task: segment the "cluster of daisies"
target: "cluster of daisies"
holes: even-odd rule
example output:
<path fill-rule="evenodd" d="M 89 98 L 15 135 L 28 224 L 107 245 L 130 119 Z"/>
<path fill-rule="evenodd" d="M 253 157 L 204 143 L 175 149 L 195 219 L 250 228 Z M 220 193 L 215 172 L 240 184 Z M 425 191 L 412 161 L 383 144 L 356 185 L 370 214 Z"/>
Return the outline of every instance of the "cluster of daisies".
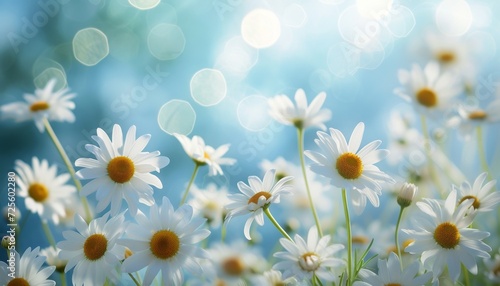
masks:
<path fill-rule="evenodd" d="M 171 162 L 158 151 L 145 151 L 152 135 L 138 135 L 135 125 L 124 131 L 120 125 L 114 125 L 110 135 L 98 127 L 92 143 L 84 147 L 93 156 L 70 162 L 51 126 L 52 121 L 74 122 L 74 95 L 65 88 L 54 92 L 55 80 L 49 81 L 44 89 L 37 89 L 34 95 L 26 95 L 25 100 L 0 107 L 1 116 L 19 121 L 34 120 L 39 131 L 48 133 L 67 168 L 67 173 L 61 173 L 45 159 L 33 157 L 31 162 L 15 161 L 17 185 L 26 209 L 37 216 L 50 246 L 44 249 L 32 244 L 22 252 L 13 253 L 17 263 L 14 276 L 6 263 L 0 262 L 0 284 L 5 285 L 55 285 L 55 280 L 74 285 L 381 285 L 489 285 L 500 282 L 500 247 L 498 217 L 500 198 L 482 144 L 482 126 L 500 119 L 500 99 L 492 98 L 487 106 L 470 104 L 471 99 L 479 99 L 471 93 L 473 81 L 461 77 L 455 63 L 461 55 L 452 45 L 430 54 L 436 57 L 423 66 L 416 64 L 409 70 L 401 70 L 398 75 L 401 86 L 394 92 L 410 102 L 421 119 L 420 128 L 416 127 L 409 112 L 391 115 L 389 149 L 380 149 L 381 139 L 362 144 L 365 127 L 363 122 L 358 123 L 347 137 L 341 130 L 325 126 L 331 118 L 331 111 L 323 107 L 327 94 L 321 93 L 309 101 L 303 89 L 297 90 L 293 101 L 286 95 L 277 95 L 268 100 L 270 114 L 277 122 L 297 128 L 298 160 L 288 161 L 281 157 L 260 162 L 262 173 L 230 186 L 219 186 L 211 182 L 202 188 L 195 184 L 198 171 L 207 167 L 209 176 L 224 175 L 223 167 L 236 164 L 237 160 L 226 156 L 231 145 L 210 146 L 199 136 L 174 135 L 193 164 L 193 172 L 177 208 L 165 195 L 159 200 L 155 191 L 164 187 L 157 173 Z M 477 134 L 478 163 L 485 170 L 471 176 L 471 183 L 446 153 L 445 134 L 456 131 L 467 140 Z M 367 227 L 360 219 L 368 203 L 375 208 L 383 205 L 384 213 L 378 218 L 372 217 Z M 275 240 L 261 234 L 259 226 L 268 223 L 282 238 Z M 227 230 L 235 227 L 238 217 L 246 219 L 242 234 L 226 237 Z M 304 151 L 305 130 L 316 129 L 313 149 Z M 384 160 L 401 171 L 397 174 L 381 170 L 377 164 Z M 265 257 L 259 249 L 263 246 L 271 249 L 270 256 Z M 52 232 L 61 230 L 63 239 L 56 241 Z M 18 238 L 26 231 L 19 220 Z M 419 165 L 413 160 L 418 154 L 422 159 Z M 95 195 L 96 205 L 86 199 Z"/>

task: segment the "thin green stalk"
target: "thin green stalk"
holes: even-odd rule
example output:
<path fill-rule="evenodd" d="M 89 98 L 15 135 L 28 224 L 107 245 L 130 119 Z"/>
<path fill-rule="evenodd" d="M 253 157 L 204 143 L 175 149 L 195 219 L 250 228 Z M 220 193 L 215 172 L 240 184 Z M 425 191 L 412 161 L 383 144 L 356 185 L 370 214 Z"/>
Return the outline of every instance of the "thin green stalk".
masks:
<path fill-rule="evenodd" d="M 66 286 L 67 285 L 66 276 L 64 271 L 60 272 L 61 285 L 64 286 Z"/>
<path fill-rule="evenodd" d="M 43 121 L 45 127 L 50 137 L 62 159 L 73 181 L 75 186 L 79 192 L 82 188 L 81 183 L 76 176 L 75 171 L 69 159 L 69 158 L 52 128 L 47 118 L 44 118 Z M 81 197 L 81 200 L 84 207 L 86 217 L 86 221 L 89 222 L 92 220 L 92 215 L 86 197 Z"/>
<path fill-rule="evenodd" d="M 476 130 L 478 150 L 479 155 L 481 164 L 481 166 L 484 172 L 487 172 L 487 176 L 488 180 L 492 180 L 493 179 L 488 165 L 484 146 L 483 139 L 482 129 L 481 126 L 477 126 Z"/>
<path fill-rule="evenodd" d="M 192 175 L 185 191 L 181 200 L 180 205 L 180 206 L 184 204 L 187 198 L 190 188 L 194 181 L 198 171 L 200 165 L 195 163 L 195 167 L 193 171 Z"/>
<path fill-rule="evenodd" d="M 344 212 L 346 222 L 347 238 L 347 242 L 348 262 L 347 260 L 348 266 L 348 270 L 347 285 L 351 286 L 353 283 L 354 279 L 352 269 L 352 241 L 351 224 L 348 206 L 347 196 L 345 188 L 343 188 L 342 191 L 342 196 Z"/>
<path fill-rule="evenodd" d="M 404 209 L 405 208 L 401 207 L 400 210 L 396 226 L 395 235 L 395 242 L 397 254 L 399 258 L 401 270 L 403 270 L 403 264 L 402 260 L 401 251 L 399 244 L 399 228 L 402 216 Z"/>
<path fill-rule="evenodd" d="M 436 185 L 437 188 L 441 196 L 445 196 L 442 186 L 438 177 L 437 177 L 432 159 L 431 150 L 432 146 L 428 128 L 427 125 L 426 119 L 424 115 L 421 115 L 421 118 L 422 132 L 424 136 L 425 148 L 426 155 L 428 163 L 429 172 L 432 179 Z"/>
<path fill-rule="evenodd" d="M 471 285 L 470 283 L 470 279 L 468 270 L 462 263 L 461 268 L 462 266 L 462 270 L 464 273 L 464 284 L 465 286 L 469 286 Z"/>
<path fill-rule="evenodd" d="M 56 243 L 51 231 L 47 223 L 47 222 L 42 220 L 42 224 L 43 230 L 51 246 L 55 249 L 56 249 Z"/>
<path fill-rule="evenodd" d="M 264 207 L 263 209 L 265 214 L 266 214 L 269 219 L 273 224 L 280 232 L 284 237 L 291 241 L 293 240 L 291 238 L 287 233 L 279 224 L 275 219 L 270 212 L 268 207 Z"/>
<path fill-rule="evenodd" d="M 140 286 L 142 286 L 140 284 L 131 273 L 128 273 L 128 274 L 135 284 L 135 285 Z"/>
<path fill-rule="evenodd" d="M 313 215 L 318 232 L 319 236 L 321 237 L 323 236 L 323 232 L 321 226 L 313 201 L 308 181 L 306 171 L 304 156 L 304 149 L 303 145 L 304 137 L 304 129 L 300 127 L 297 128 L 298 132 L 298 148 L 301 166 L 303 176 L 305 183 L 307 193 L 310 207 Z"/>

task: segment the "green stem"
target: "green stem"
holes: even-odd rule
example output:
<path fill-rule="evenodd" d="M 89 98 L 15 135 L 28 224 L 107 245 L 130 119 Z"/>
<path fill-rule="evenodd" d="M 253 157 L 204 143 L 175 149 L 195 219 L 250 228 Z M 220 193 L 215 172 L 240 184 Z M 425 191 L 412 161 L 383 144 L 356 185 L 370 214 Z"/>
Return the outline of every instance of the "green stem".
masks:
<path fill-rule="evenodd" d="M 347 242 L 348 250 L 347 248 L 348 256 L 348 270 L 347 285 L 351 286 L 353 283 L 354 279 L 352 269 L 352 241 L 351 224 L 348 206 L 347 196 L 345 188 L 343 188 L 342 191 L 342 196 L 344 212 L 346 223 L 347 238 Z"/>
<path fill-rule="evenodd" d="M 396 226 L 395 233 L 395 242 L 397 254 L 399 258 L 401 270 L 403 270 L 403 264 L 402 260 L 401 251 L 399 244 L 399 228 L 402 216 L 404 209 L 405 208 L 401 207 L 400 210 Z"/>
<path fill-rule="evenodd" d="M 434 167 L 434 165 L 432 159 L 431 151 L 432 147 L 429 132 L 427 125 L 426 119 L 424 115 L 421 115 L 421 118 L 422 132 L 424 136 L 424 142 L 426 155 L 428 163 L 429 172 L 431 177 L 437 188 L 440 194 L 444 197 L 445 195 L 439 179 L 436 174 Z"/>
<path fill-rule="evenodd" d="M 304 156 L 304 149 L 303 145 L 304 137 L 304 129 L 302 128 L 297 128 L 298 132 L 298 148 L 301 166 L 303 176 L 305 183 L 307 193 L 310 207 L 316 224 L 319 236 L 322 237 L 323 233 L 319 219 L 314 205 L 307 177 Z"/>
<path fill-rule="evenodd" d="M 55 133 L 52 128 L 47 118 L 44 118 L 43 121 L 45 127 L 50 137 L 62 159 L 73 181 L 75 186 L 79 192 L 82 188 L 81 183 L 76 176 L 75 171 L 63 147 Z M 85 210 L 86 220 L 88 224 L 92 219 L 92 215 L 86 197 L 80 197 Z"/>
<path fill-rule="evenodd" d="M 477 126 L 476 132 L 477 136 L 477 141 L 479 157 L 480 157 L 481 166 L 484 172 L 487 172 L 488 181 L 493 179 L 487 162 L 485 150 L 483 141 L 483 137 L 482 130 L 481 126 Z"/>
<path fill-rule="evenodd" d="M 198 171 L 200 165 L 195 163 L 195 167 L 193 171 L 192 175 L 185 191 L 181 200 L 180 205 L 180 206 L 184 204 L 187 198 L 190 188 L 193 183 Z"/>
<path fill-rule="evenodd" d="M 266 214 L 269 219 L 273 224 L 281 233 L 284 237 L 291 241 L 293 240 L 291 238 L 287 233 L 279 224 L 275 219 L 270 212 L 268 207 L 264 207 L 263 209 L 265 214 Z"/>
<path fill-rule="evenodd" d="M 62 286 L 66 286 L 67 285 L 66 276 L 64 271 L 63 270 L 60 274 L 61 284 Z"/>
<path fill-rule="evenodd" d="M 221 243 L 224 243 L 226 236 L 227 230 L 226 232 L 226 227 L 224 223 L 222 223 L 221 230 Z"/>
<path fill-rule="evenodd" d="M 51 231 L 46 221 L 42 220 L 42 227 L 45 234 L 51 246 L 55 249 L 56 249 L 56 243 Z"/>
<path fill-rule="evenodd" d="M 470 279 L 468 270 L 462 263 L 461 268 L 462 266 L 462 270 L 464 273 L 464 284 L 465 286 L 469 286 L 471 285 L 470 283 Z"/>
<path fill-rule="evenodd" d="M 128 274 L 135 284 L 135 285 L 140 286 L 142 286 L 140 284 L 131 273 L 128 273 Z"/>

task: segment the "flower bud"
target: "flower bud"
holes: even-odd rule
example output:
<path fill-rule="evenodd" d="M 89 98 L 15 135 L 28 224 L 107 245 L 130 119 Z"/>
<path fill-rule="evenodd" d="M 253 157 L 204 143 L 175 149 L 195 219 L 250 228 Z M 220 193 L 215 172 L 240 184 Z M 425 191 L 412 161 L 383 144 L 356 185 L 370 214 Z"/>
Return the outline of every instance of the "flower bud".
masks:
<path fill-rule="evenodd" d="M 3 248 L 8 249 L 9 245 L 9 236 L 4 236 L 2 239 L 1 244 Z"/>
<path fill-rule="evenodd" d="M 411 183 L 404 183 L 397 197 L 397 203 L 403 208 L 410 206 L 416 193 L 418 189 L 419 188 L 415 185 Z"/>

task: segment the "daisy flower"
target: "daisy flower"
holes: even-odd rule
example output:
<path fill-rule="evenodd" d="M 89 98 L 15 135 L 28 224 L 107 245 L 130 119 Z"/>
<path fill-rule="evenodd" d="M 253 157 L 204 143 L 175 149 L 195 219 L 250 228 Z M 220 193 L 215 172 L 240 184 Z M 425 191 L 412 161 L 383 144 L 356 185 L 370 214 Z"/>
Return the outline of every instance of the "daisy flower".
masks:
<path fill-rule="evenodd" d="M 193 198 L 188 202 L 194 209 L 196 215 L 200 215 L 207 219 L 207 223 L 212 227 L 216 228 L 220 226 L 224 217 L 226 213 L 225 206 L 228 202 L 227 195 L 227 189 L 223 187 L 218 189 L 215 184 L 211 183 L 204 189 L 199 189 L 194 185 L 192 190 Z"/>
<path fill-rule="evenodd" d="M 300 235 L 295 234 L 293 241 L 284 238 L 280 238 L 280 243 L 286 251 L 275 253 L 273 256 L 282 260 L 274 265 L 273 269 L 278 270 L 282 270 L 284 278 L 294 277 L 298 280 L 311 280 L 314 275 L 323 280 L 328 281 L 335 281 L 338 277 L 328 268 L 343 266 L 345 261 L 334 257 L 334 254 L 345 248 L 340 244 L 330 244 L 331 237 L 328 235 L 319 238 L 316 227 L 311 227 L 308 233 L 307 242 Z"/>
<path fill-rule="evenodd" d="M 421 261 L 425 269 L 433 271 L 434 279 L 438 278 L 447 266 L 452 281 L 456 282 L 461 272 L 461 263 L 472 273 L 476 275 L 478 271 L 475 257 L 488 258 L 491 256 L 487 253 L 492 249 L 481 240 L 489 236 L 488 232 L 480 231 L 469 227 L 475 217 L 476 211 L 471 212 L 470 208 L 475 200 L 469 199 L 456 206 L 457 198 L 457 193 L 455 189 L 449 195 L 442 206 L 439 201 L 432 199 L 426 199 L 422 202 L 416 202 L 421 213 L 415 221 L 415 229 L 403 229 L 403 231 L 415 240 L 410 245 L 406 247 L 405 251 L 413 254 L 417 253 L 421 254 Z"/>
<path fill-rule="evenodd" d="M 286 285 L 300 285 L 296 280 L 295 278 L 291 277 L 287 279 L 283 279 L 282 274 L 282 273 L 273 269 L 266 271 L 261 275 L 251 279 L 252 283 L 252 285 L 273 286 Z"/>
<path fill-rule="evenodd" d="M 295 104 L 285 95 L 278 95 L 268 99 L 269 112 L 272 117 L 279 122 L 286 125 L 293 125 L 300 129 L 305 129 L 309 127 L 317 127 L 326 130 L 325 122 L 331 119 L 331 111 L 327 109 L 321 109 L 322 106 L 326 98 L 326 93 L 324 92 L 319 93 L 312 101 L 310 105 L 308 106 L 306 95 L 303 89 L 298 89 L 295 94 Z"/>
<path fill-rule="evenodd" d="M 314 172 L 318 174 L 331 179 L 331 184 L 337 187 L 352 191 L 352 202 L 356 212 L 360 213 L 365 209 L 367 197 L 375 207 L 379 207 L 379 197 L 383 183 L 394 184 L 395 182 L 392 178 L 377 168 L 374 164 L 385 158 L 388 154 L 388 150 L 382 149 L 377 149 L 381 142 L 380 140 L 372 141 L 360 150 L 359 149 L 364 131 L 364 125 L 361 121 L 355 128 L 352 133 L 348 143 L 342 133 L 336 129 L 330 128 L 330 135 L 322 131 L 317 132 L 318 138 L 314 141 L 320 148 L 322 153 L 307 150 L 304 154 L 314 162 L 309 168 Z"/>
<path fill-rule="evenodd" d="M 496 191 L 492 191 L 496 183 L 496 180 L 489 181 L 484 185 L 487 175 L 486 171 L 477 177 L 472 187 L 466 180 L 458 189 L 454 186 L 454 188 L 459 192 L 458 203 L 460 204 L 468 199 L 473 199 L 472 207 L 478 212 L 487 212 L 495 210 L 494 206 L 500 203 L 500 192 Z"/>
<path fill-rule="evenodd" d="M 229 194 L 228 196 L 230 203 L 226 205 L 228 212 L 226 217 L 225 224 L 229 223 L 230 219 L 235 216 L 251 214 L 250 215 L 245 224 L 244 231 L 245 237 L 251 241 L 250 228 L 254 220 L 261 226 L 264 224 L 264 208 L 268 208 L 272 204 L 280 202 L 280 196 L 289 194 L 290 186 L 286 183 L 294 178 L 288 176 L 281 179 L 275 183 L 275 170 L 271 169 L 265 173 L 263 180 L 255 176 L 248 177 L 248 185 L 241 181 L 237 184 L 240 194 Z"/>
<path fill-rule="evenodd" d="M 500 99 L 496 99 L 496 100 L 490 103 L 487 107 L 483 109 L 477 106 L 473 106 L 459 105 L 457 110 L 458 116 L 451 117 L 448 122 L 448 126 L 452 127 L 457 128 L 462 136 L 466 139 L 469 139 L 473 136 L 471 136 L 476 128 L 485 124 L 494 123 L 500 121 Z"/>
<path fill-rule="evenodd" d="M 230 144 L 225 144 L 215 149 L 212 147 L 205 144 L 204 140 L 199 136 L 193 136 L 191 140 L 187 136 L 180 134 L 174 133 L 174 136 L 178 139 L 187 155 L 199 166 L 208 165 L 209 167 L 209 176 L 224 175 L 220 165 L 232 165 L 237 161 L 232 158 L 227 158 L 223 157 L 229 149 Z"/>
<path fill-rule="evenodd" d="M 101 129 L 97 128 L 97 136 L 92 136 L 93 140 L 97 142 L 99 146 L 88 144 L 84 147 L 97 158 L 80 158 L 76 160 L 75 165 L 84 168 L 75 173 L 79 179 L 92 180 L 81 189 L 82 196 L 87 196 L 96 191 L 97 202 L 96 213 L 100 212 L 111 204 L 111 215 L 118 214 L 123 200 L 125 199 L 132 215 L 137 212 L 137 201 L 149 206 L 154 204 L 153 191 L 150 185 L 162 189 L 162 182 L 155 176 L 149 172 L 158 171 L 169 163 L 169 158 L 160 155 L 160 151 L 148 152 L 143 152 L 152 135 L 143 135 L 136 139 L 136 126 L 130 126 L 124 140 L 121 127 L 115 124 L 112 133 L 112 139 Z"/>
<path fill-rule="evenodd" d="M 391 253 L 387 260 L 378 259 L 378 274 L 366 269 L 361 269 L 359 276 L 362 280 L 354 282 L 354 286 L 381 286 L 390 285 L 413 286 L 418 286 L 425 285 L 432 277 L 432 272 L 428 272 L 422 275 L 418 276 L 419 268 L 420 266 L 418 261 L 415 261 L 405 269 L 402 272 L 398 256 L 394 253 Z"/>
<path fill-rule="evenodd" d="M 125 221 L 124 214 L 121 213 L 109 219 L 109 212 L 107 214 L 91 221 L 88 225 L 81 216 L 75 216 L 75 223 L 76 231 L 63 231 L 64 240 L 58 243 L 57 247 L 61 249 L 58 258 L 69 261 L 65 268 L 65 273 L 73 269 L 72 281 L 74 285 L 103 285 L 107 279 L 114 283 L 118 282 L 120 275 L 118 271 L 120 262 L 124 257 L 125 248 L 116 243 L 123 233 L 125 228 Z"/>
<path fill-rule="evenodd" d="M 122 265 L 122 271 L 130 273 L 135 272 L 147 267 L 142 285 L 151 285 L 158 272 L 162 272 L 162 285 L 181 285 L 183 281 L 182 268 L 190 270 L 195 275 L 201 276 L 203 271 L 195 258 L 206 258 L 206 252 L 194 244 L 203 240 L 210 234 L 210 230 L 199 228 L 204 224 L 205 219 L 193 217 L 193 208 L 189 205 L 183 205 L 175 211 L 168 198 L 163 197 L 162 206 L 152 205 L 148 217 L 139 210 L 135 218 L 136 224 L 131 224 L 127 229 L 127 238 L 121 240 L 121 244 L 127 247 L 132 251 L 132 255 L 125 260 Z"/>
<path fill-rule="evenodd" d="M 494 258 L 490 259 L 484 261 L 487 271 L 485 274 L 491 282 L 500 282 L 500 253 L 496 253 L 498 254 L 495 254 Z"/>
<path fill-rule="evenodd" d="M 55 271 L 62 273 L 63 272 L 68 262 L 66 259 L 63 259 L 59 258 L 59 254 L 61 250 L 59 248 L 55 248 L 51 246 L 48 247 L 43 249 L 40 252 L 41 255 L 46 257 L 46 263 L 51 266 L 56 266 Z"/>
<path fill-rule="evenodd" d="M 56 79 L 51 79 L 43 89 L 36 89 L 34 94 L 25 94 L 24 96 L 25 102 L 16 102 L 7 104 L 0 107 L 0 111 L 3 119 L 12 119 L 17 122 L 21 122 L 30 120 L 34 120 L 36 126 L 41 133 L 45 129 L 43 121 L 44 117 L 50 121 L 74 122 L 75 117 L 71 110 L 75 108 L 75 104 L 71 101 L 76 95 L 72 93 L 67 95 L 69 89 L 65 88 L 58 91 L 53 91 L 56 83 Z"/>
<path fill-rule="evenodd" d="M 45 257 L 40 255 L 40 251 L 39 247 L 32 250 L 30 246 L 25 251 L 21 257 L 15 251 L 15 259 L 16 263 L 15 270 L 15 276 L 13 277 L 8 265 L 4 262 L 0 260 L 0 285 L 13 286 L 17 285 L 30 286 L 54 286 L 56 285 L 55 281 L 48 279 L 55 270 L 55 266 L 51 266 L 43 268 L 41 267 L 45 260 Z"/>
<path fill-rule="evenodd" d="M 399 81 L 404 86 L 401 88 L 397 88 L 393 91 L 401 97 L 409 102 L 413 103 L 414 108 L 421 114 L 436 118 L 443 115 L 450 107 L 453 99 L 462 92 L 462 86 L 459 81 L 459 78 L 448 72 L 441 73 L 438 63 L 430 62 L 423 69 L 418 65 L 413 65 L 412 70 L 400 70 L 398 74 Z"/>
<path fill-rule="evenodd" d="M 399 108 L 391 112 L 389 121 L 387 126 L 389 133 L 389 139 L 388 148 L 390 151 L 390 155 L 386 158 L 391 165 L 396 165 L 405 159 L 416 150 L 420 149 L 418 142 L 424 140 L 418 130 L 412 127 L 414 122 L 413 112 L 406 110 L 402 110 Z"/>
<path fill-rule="evenodd" d="M 49 166 L 48 161 L 44 160 L 40 161 L 37 157 L 32 157 L 32 167 L 22 161 L 16 160 L 16 165 L 15 169 L 18 175 L 17 179 L 17 183 L 19 187 L 19 196 L 25 198 L 25 205 L 30 211 L 39 215 L 42 220 L 46 221 L 51 220 L 54 224 L 58 224 L 61 218 L 66 215 L 65 208 L 66 203 L 69 201 L 71 196 L 76 192 L 76 188 L 65 183 L 70 179 L 70 175 L 65 173 L 57 176 L 57 165 Z"/>

